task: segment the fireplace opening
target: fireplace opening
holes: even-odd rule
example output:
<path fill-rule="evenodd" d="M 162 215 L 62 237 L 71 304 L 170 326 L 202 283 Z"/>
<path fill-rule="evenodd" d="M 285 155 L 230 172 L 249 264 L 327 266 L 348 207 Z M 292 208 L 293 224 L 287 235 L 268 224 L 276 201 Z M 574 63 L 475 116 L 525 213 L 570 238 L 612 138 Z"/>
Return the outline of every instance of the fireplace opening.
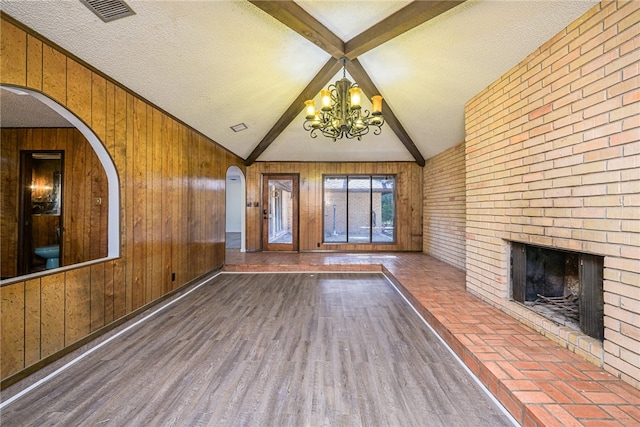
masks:
<path fill-rule="evenodd" d="M 512 242 L 511 261 L 511 278 L 513 299 L 541 315 L 559 324 L 571 327 L 601 341 L 604 336 L 603 257 L 584 253 L 577 253 Z"/>

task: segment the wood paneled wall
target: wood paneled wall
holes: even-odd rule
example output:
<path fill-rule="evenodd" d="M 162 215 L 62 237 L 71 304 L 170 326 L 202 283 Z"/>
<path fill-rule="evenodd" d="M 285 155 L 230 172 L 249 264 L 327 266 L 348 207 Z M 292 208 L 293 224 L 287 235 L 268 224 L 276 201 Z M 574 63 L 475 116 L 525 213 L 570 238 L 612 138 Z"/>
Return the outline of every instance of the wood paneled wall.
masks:
<path fill-rule="evenodd" d="M 3 277 L 15 276 L 17 265 L 15 256 L 17 252 L 18 202 L 18 168 L 20 160 L 20 150 L 57 150 L 64 151 L 62 218 L 63 222 L 61 267 L 106 257 L 107 253 L 108 188 L 105 171 L 86 138 L 75 128 L 47 129 L 22 129 L 0 129 L 0 141 L 2 164 L 11 166 L 1 171 L 3 194 L 6 190 L 13 197 L 3 197 L 0 232 L 3 242 L 0 270 Z M 55 231 L 57 225 L 52 225 L 51 217 L 33 217 L 34 235 L 40 234 L 36 231 L 39 222 L 47 222 L 47 240 L 34 243 L 38 246 L 57 243 Z M 103 203 L 97 205 L 94 200 L 99 197 Z"/>
<path fill-rule="evenodd" d="M 16 158 L 14 152 L 17 145 L 15 133 L 2 131 L 0 135 L 0 178 L 1 182 L 0 201 L 0 277 L 15 277 L 17 273 L 18 237 L 17 221 L 19 196 L 18 192 L 19 170 L 19 162 L 17 159 L 10 161 L 8 160 Z"/>
<path fill-rule="evenodd" d="M 1 378 L 6 378 L 75 342 L 115 320 L 222 265 L 224 261 L 225 203 L 224 187 L 227 168 L 233 165 L 245 170 L 242 160 L 101 74 L 88 68 L 51 45 L 44 39 L 24 30 L 4 16 L 0 20 L 0 82 L 39 91 L 60 103 L 86 123 L 103 143 L 114 162 L 120 181 L 121 214 L 120 219 L 121 257 L 0 287 Z"/>
<path fill-rule="evenodd" d="M 290 173 L 299 174 L 300 179 L 299 208 L 299 251 L 327 250 L 346 251 L 422 251 L 422 168 L 412 162 L 358 163 L 314 163 L 292 162 L 257 162 L 246 168 L 247 202 L 260 202 L 261 176 L 268 173 Z M 397 225 L 396 244 L 327 244 L 323 244 L 322 218 L 323 196 L 322 179 L 324 174 L 364 174 L 397 175 L 397 206 L 396 215 Z M 257 251 L 261 249 L 261 216 L 262 207 L 247 207 L 246 221 L 247 251 Z"/>

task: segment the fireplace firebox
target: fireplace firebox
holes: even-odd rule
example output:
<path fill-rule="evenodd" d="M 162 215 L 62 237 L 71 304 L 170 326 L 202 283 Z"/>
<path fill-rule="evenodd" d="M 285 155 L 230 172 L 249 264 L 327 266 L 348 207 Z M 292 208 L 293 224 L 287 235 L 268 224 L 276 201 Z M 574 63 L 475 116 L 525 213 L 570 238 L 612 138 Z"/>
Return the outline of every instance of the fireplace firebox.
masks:
<path fill-rule="evenodd" d="M 557 323 L 575 328 L 596 339 L 603 340 L 604 336 L 603 257 L 590 254 L 564 251 L 511 241 L 511 278 L 513 299 L 521 303 L 541 315 Z"/>

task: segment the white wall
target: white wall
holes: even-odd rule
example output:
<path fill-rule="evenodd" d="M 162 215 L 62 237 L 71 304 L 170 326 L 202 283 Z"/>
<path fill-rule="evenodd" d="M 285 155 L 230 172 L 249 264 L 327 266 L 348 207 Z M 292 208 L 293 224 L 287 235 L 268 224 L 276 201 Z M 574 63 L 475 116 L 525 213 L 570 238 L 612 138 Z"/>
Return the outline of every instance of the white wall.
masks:
<path fill-rule="evenodd" d="M 235 181 L 231 181 L 227 179 L 226 186 L 226 232 L 241 232 L 241 210 L 243 206 L 243 203 L 241 199 L 241 182 L 239 178 L 235 178 Z"/>

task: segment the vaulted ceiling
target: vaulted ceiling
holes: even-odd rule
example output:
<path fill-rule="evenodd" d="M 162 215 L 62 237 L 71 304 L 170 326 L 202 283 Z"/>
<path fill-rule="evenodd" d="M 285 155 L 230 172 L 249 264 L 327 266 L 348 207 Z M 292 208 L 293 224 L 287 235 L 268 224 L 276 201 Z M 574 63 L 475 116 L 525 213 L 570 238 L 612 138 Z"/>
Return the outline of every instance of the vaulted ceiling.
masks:
<path fill-rule="evenodd" d="M 17 0 L 0 2 L 0 9 L 107 75 L 246 160 L 247 164 L 257 161 L 415 161 L 419 163 L 464 140 L 464 106 L 467 101 L 592 7 L 596 0 L 444 1 L 161 1 L 127 0 L 136 15 L 105 23 L 78 0 L 38 2 Z M 319 91 L 342 76 L 340 57 L 347 56 L 347 76 L 360 85 L 367 96 L 383 95 L 385 124 L 381 135 L 365 135 L 362 140 L 334 141 L 320 136 L 313 140 L 303 128 L 305 99 L 318 97 Z M 234 133 L 232 126 L 244 123 L 248 129 Z M 3 105 L 2 126 L 10 113 Z"/>

